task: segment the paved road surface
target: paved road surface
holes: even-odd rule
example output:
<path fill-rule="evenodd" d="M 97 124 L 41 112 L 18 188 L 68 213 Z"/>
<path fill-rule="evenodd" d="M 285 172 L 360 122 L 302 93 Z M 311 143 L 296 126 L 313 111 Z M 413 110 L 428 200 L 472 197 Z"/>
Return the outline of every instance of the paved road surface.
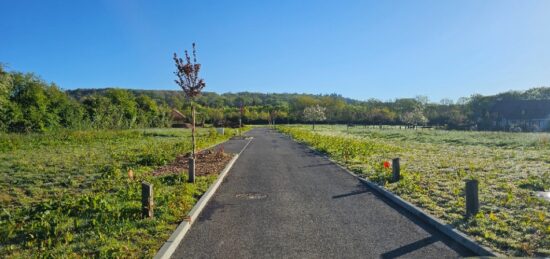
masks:
<path fill-rule="evenodd" d="M 382 258 L 408 257 L 423 258 L 437 258 L 467 256 L 472 255 L 470 251 L 447 239 L 436 231 L 369 190 L 340 168 L 284 136 L 268 129 L 254 129 L 248 134 L 255 138 L 241 155 L 220 188 L 187 234 L 174 254 L 173 258 Z"/>

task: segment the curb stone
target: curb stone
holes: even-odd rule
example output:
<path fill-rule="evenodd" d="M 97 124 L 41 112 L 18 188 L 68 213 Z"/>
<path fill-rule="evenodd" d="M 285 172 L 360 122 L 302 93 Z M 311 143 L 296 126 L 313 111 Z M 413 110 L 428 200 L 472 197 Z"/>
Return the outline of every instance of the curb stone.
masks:
<path fill-rule="evenodd" d="M 235 155 L 221 172 L 216 180 L 208 189 L 190 211 L 169 238 L 158 251 L 153 258 L 156 259 L 166 259 L 170 258 L 175 251 L 179 245 L 181 241 L 190 228 L 191 226 L 198 217 L 208 202 L 212 197 L 217 190 L 232 167 L 237 160 L 241 153 L 245 150 L 252 140 L 253 139 L 249 139 L 248 141 L 239 153 Z"/>

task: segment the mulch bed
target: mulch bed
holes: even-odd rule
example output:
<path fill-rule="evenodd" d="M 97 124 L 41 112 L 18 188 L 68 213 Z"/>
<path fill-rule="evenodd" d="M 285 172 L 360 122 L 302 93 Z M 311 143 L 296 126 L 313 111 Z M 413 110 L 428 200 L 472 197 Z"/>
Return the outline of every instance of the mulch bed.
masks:
<path fill-rule="evenodd" d="M 211 149 L 201 151 L 196 154 L 195 167 L 195 176 L 202 176 L 215 174 L 219 174 L 225 167 L 232 158 L 233 158 L 234 154 L 226 153 L 221 149 L 219 148 L 215 150 Z M 188 170 L 188 160 L 191 154 L 187 153 L 188 154 L 182 154 L 177 156 L 175 160 L 171 163 L 167 165 L 161 167 L 152 172 L 153 176 L 159 176 L 171 174 L 178 174 Z"/>

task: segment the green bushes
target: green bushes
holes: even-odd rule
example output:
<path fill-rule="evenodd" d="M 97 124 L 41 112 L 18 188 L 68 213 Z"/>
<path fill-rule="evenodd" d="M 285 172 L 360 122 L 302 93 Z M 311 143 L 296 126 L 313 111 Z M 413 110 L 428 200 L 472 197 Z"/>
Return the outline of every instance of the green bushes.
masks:
<path fill-rule="evenodd" d="M 77 100 L 71 97 L 54 84 L 48 84 L 35 75 L 16 72 L 5 72 L 0 65 L 0 132 L 43 132 L 62 129 L 124 129 L 142 127 L 163 127 L 169 125 L 169 108 L 165 106 L 160 107 L 150 98 L 144 95 L 136 96 L 128 90 L 116 89 L 108 89 L 104 95 L 96 94 Z"/>

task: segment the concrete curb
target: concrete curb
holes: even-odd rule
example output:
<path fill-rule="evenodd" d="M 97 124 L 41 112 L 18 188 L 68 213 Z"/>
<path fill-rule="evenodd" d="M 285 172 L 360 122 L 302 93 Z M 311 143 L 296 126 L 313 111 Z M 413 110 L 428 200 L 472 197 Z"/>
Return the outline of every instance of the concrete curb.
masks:
<path fill-rule="evenodd" d="M 241 153 L 245 150 L 252 140 L 251 138 L 240 152 L 234 156 L 222 171 L 219 175 L 218 178 L 208 189 L 194 206 L 190 212 L 186 215 L 185 220 L 180 223 L 176 229 L 169 238 L 155 255 L 153 259 L 166 259 L 170 258 L 175 251 L 179 245 L 181 241 L 190 228 L 191 226 L 198 217 L 208 202 L 212 197 L 217 190 L 232 167 L 237 160 Z"/>
<path fill-rule="evenodd" d="M 419 208 L 380 186 L 354 173 L 347 168 L 331 158 L 328 155 L 324 154 L 304 143 L 294 140 L 291 136 L 287 135 L 289 139 L 305 147 L 333 163 L 358 180 L 395 204 L 409 212 L 436 229 L 451 239 L 480 256 L 496 256 L 500 257 L 503 256 L 478 243 L 465 234 L 440 220 L 428 214 Z"/>

